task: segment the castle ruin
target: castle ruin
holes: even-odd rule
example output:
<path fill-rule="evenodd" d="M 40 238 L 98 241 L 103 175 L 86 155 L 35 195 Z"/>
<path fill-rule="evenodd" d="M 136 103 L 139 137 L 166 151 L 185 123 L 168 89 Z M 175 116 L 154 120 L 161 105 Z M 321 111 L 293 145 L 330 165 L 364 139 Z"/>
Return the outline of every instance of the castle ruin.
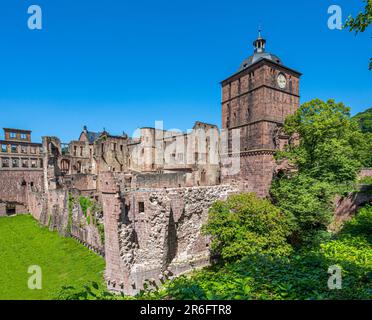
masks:
<path fill-rule="evenodd" d="M 76 141 L 65 144 L 56 137 L 43 137 L 42 145 L 31 143 L 31 131 L 5 129 L 5 140 L 1 141 L 0 168 L 0 216 L 29 212 L 41 223 L 67 236 L 72 236 L 106 258 L 105 279 L 110 290 L 132 295 L 138 293 L 146 284 L 156 286 L 173 277 L 210 263 L 210 239 L 201 233 L 201 227 L 206 222 L 209 208 L 213 202 L 238 192 L 254 192 L 263 197 L 267 197 L 275 170 L 274 154 L 288 143 L 289 138 L 281 131 L 285 118 L 296 111 L 299 106 L 299 91 L 300 73 L 283 65 L 279 57 L 265 51 L 266 42 L 260 35 L 254 43 L 254 53 L 244 61 L 238 71 L 222 82 L 222 129 L 209 123 L 197 122 L 189 133 L 165 131 L 161 128 L 141 128 L 138 137 L 130 137 L 126 134 L 112 135 L 108 132 L 90 132 L 86 126 Z M 83 196 L 96 204 L 85 209 L 78 201 Z"/>

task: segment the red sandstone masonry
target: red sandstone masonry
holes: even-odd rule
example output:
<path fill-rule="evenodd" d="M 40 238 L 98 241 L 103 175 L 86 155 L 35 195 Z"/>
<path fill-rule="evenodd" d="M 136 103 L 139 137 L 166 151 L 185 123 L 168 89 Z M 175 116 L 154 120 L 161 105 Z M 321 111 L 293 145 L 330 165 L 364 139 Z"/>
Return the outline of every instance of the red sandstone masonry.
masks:
<path fill-rule="evenodd" d="M 102 195 L 102 202 L 104 213 L 105 239 L 105 253 L 106 265 L 105 278 L 109 289 L 115 291 L 120 291 L 126 288 L 130 293 L 131 284 L 128 277 L 129 271 L 123 265 L 120 257 L 119 234 L 118 224 L 123 210 L 118 187 L 112 173 L 109 172 L 100 174 L 99 179 Z"/>

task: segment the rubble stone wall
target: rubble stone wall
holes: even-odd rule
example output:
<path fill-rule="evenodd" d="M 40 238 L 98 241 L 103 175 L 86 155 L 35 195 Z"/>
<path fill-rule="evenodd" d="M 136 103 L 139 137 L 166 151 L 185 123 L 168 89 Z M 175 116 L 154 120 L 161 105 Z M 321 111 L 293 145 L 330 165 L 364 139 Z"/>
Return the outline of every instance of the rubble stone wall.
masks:
<path fill-rule="evenodd" d="M 106 247 L 106 279 L 109 289 L 132 295 L 137 293 L 144 288 L 145 283 L 156 286 L 160 284 L 168 278 L 179 275 L 190 270 L 208 265 L 210 261 L 209 238 L 202 234 L 201 227 L 206 222 L 211 204 L 218 199 L 223 199 L 236 190 L 229 186 L 224 185 L 209 187 L 203 187 L 156 189 L 143 189 L 121 193 L 119 187 L 115 187 L 115 179 L 113 174 L 106 173 L 100 176 L 100 185 L 105 186 L 102 190 L 103 206 L 105 221 Z"/>

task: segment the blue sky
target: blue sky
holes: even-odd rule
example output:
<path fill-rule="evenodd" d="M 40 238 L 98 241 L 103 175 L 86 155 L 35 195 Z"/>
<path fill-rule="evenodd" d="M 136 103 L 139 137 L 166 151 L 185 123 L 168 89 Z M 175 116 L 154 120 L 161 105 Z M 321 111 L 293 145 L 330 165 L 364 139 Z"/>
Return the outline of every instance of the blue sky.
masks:
<path fill-rule="evenodd" d="M 328 7 L 333 4 L 341 5 L 344 18 L 361 10 L 363 6 L 361 1 L 339 0 L 292 1 L 204 0 L 133 1 L 121 0 L 38 0 L 26 1 L 2 0 L 0 11 L 0 126 L 33 129 L 34 140 L 38 141 L 42 135 L 56 135 L 66 142 L 78 138 L 83 126 L 98 131 L 105 127 L 111 133 L 118 134 L 124 131 L 131 135 L 138 126 L 154 126 L 155 120 L 163 120 L 166 128 L 190 129 L 196 120 L 221 124 L 220 99 L 221 93 L 219 82 L 235 72 L 243 60 L 252 53 L 252 41 L 256 38 L 258 25 L 262 23 L 263 35 L 267 40 L 267 50 L 279 56 L 286 65 L 303 73 L 301 88 L 302 102 L 318 97 L 322 99 L 333 98 L 350 106 L 353 114 L 372 106 L 372 71 L 368 71 L 368 61 L 372 54 L 371 27 L 365 34 L 355 35 L 346 31 L 331 30 L 327 29 Z M 27 28 L 27 7 L 33 4 L 40 5 L 43 11 L 43 30 L 33 32 Z"/>

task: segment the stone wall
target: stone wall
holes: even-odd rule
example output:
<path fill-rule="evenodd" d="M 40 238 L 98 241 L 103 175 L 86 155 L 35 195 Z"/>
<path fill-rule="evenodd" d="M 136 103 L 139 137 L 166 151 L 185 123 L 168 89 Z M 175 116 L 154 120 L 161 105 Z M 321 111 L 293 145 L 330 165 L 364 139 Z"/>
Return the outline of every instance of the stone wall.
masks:
<path fill-rule="evenodd" d="M 372 168 L 366 168 L 362 169 L 359 175 L 359 178 L 372 177 Z"/>
<path fill-rule="evenodd" d="M 235 160 L 233 157 L 227 158 L 223 158 L 223 162 L 227 161 L 225 165 L 230 165 L 230 161 L 239 161 L 238 164 L 239 169 L 237 173 L 233 175 L 227 175 L 225 170 L 223 176 L 222 183 L 235 185 L 241 192 L 254 192 L 260 197 L 267 197 L 268 195 L 275 172 L 276 164 L 272 151 L 268 150 L 269 151 L 260 150 L 262 151 L 253 151 L 235 155 Z M 229 161 L 225 160 L 229 158 Z"/>
<path fill-rule="evenodd" d="M 75 189 L 61 189 L 49 190 L 49 193 L 37 192 L 28 187 L 27 192 L 27 208 L 33 217 L 43 225 L 52 230 L 58 231 L 61 235 L 75 238 L 92 250 L 104 256 L 104 240 L 98 228 L 98 223 L 103 223 L 101 217 L 97 217 L 97 214 L 88 208 L 86 216 L 78 202 L 72 202 L 68 199 L 72 196 L 79 197 L 81 193 Z M 0 202 L 0 213 L 2 207 Z"/>
<path fill-rule="evenodd" d="M 105 224 L 106 246 L 106 279 L 109 289 L 131 295 L 138 293 L 146 282 L 156 286 L 168 278 L 209 264 L 209 239 L 201 234 L 201 227 L 206 221 L 209 208 L 214 201 L 224 198 L 236 190 L 229 186 L 224 186 L 158 189 L 143 189 L 127 192 L 121 192 L 113 174 L 105 173 L 100 176 Z"/>
<path fill-rule="evenodd" d="M 134 187 L 137 188 L 161 188 L 165 186 L 169 188 L 182 187 L 186 186 L 186 173 L 176 172 L 177 173 L 157 174 L 139 174 L 135 176 Z"/>
<path fill-rule="evenodd" d="M 63 185 L 71 189 L 75 189 L 79 190 L 83 192 L 88 191 L 95 191 L 97 188 L 96 177 L 98 176 L 91 174 L 73 174 L 75 175 L 64 176 L 63 179 Z"/>
<path fill-rule="evenodd" d="M 35 190 L 42 191 L 43 189 L 43 171 L 21 171 L 23 170 L 16 171 L 12 171 L 0 171 L 0 199 L 4 202 L 9 202 L 23 204 L 27 204 L 27 187 L 31 187 Z"/>

